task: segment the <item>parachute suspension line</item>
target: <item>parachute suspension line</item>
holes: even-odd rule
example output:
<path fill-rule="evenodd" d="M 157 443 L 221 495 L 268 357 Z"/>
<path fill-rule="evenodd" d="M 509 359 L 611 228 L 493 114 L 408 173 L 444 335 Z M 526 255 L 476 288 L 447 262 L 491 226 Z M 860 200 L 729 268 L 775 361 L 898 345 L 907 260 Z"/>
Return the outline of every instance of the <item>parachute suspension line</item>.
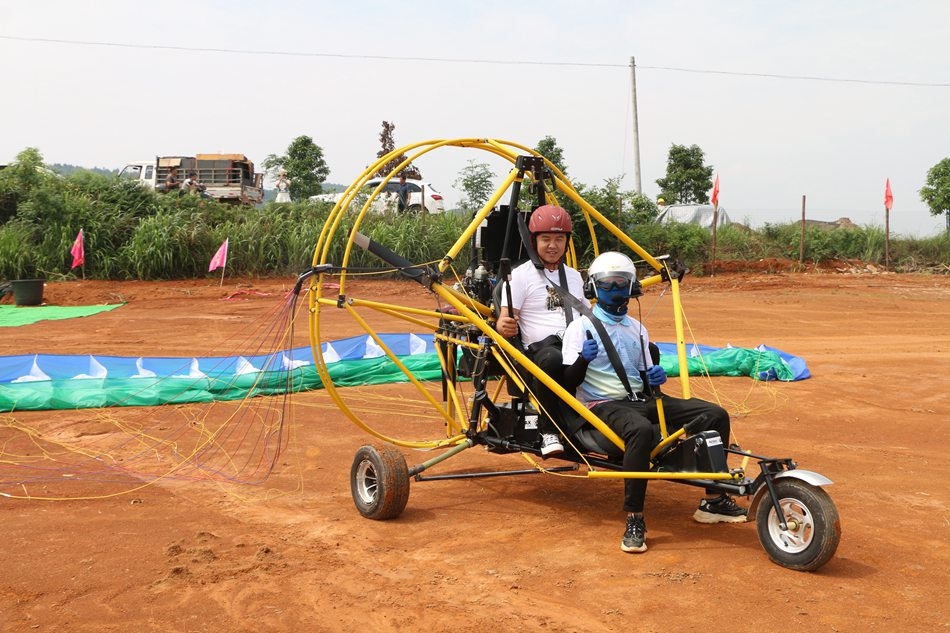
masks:
<path fill-rule="evenodd" d="M 711 376 L 703 354 L 699 347 L 693 332 L 684 311 L 683 318 L 689 333 L 689 337 L 696 349 L 696 357 L 700 364 L 700 374 L 703 378 L 702 384 L 710 395 L 709 399 L 741 416 L 747 416 L 755 412 L 763 413 L 780 409 L 779 399 L 780 393 L 764 381 L 753 379 L 742 397 L 728 400 L 716 386 Z M 768 395 L 770 404 L 766 406 L 758 406 L 754 404 L 755 394 L 764 392 Z M 735 423 L 732 428 L 732 434 L 737 438 Z M 687 370 L 684 364 L 681 368 L 681 373 Z"/>

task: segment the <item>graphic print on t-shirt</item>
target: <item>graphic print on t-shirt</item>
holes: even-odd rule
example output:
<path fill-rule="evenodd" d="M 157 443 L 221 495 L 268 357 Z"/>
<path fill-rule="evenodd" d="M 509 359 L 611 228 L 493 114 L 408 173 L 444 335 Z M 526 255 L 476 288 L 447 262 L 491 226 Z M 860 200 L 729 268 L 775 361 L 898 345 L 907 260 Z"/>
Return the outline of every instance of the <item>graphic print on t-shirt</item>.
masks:
<path fill-rule="evenodd" d="M 557 293 L 553 287 L 547 286 L 546 308 L 550 311 L 556 311 L 562 309 L 563 306 L 561 297 Z"/>

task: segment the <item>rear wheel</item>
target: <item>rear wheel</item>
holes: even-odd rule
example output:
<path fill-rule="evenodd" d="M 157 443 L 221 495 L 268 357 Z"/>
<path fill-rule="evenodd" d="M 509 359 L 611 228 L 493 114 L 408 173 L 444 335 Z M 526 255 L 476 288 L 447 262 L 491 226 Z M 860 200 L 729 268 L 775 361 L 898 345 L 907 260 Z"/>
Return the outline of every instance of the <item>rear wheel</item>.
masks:
<path fill-rule="evenodd" d="M 351 469 L 351 492 L 356 507 L 364 517 L 376 520 L 384 520 L 398 517 L 406 507 L 409 495 L 410 481 L 406 461 L 401 452 L 393 446 L 386 446 L 379 448 L 366 444 L 357 451 Z"/>
<path fill-rule="evenodd" d="M 821 567 L 834 555 L 840 539 L 840 520 L 835 506 L 829 495 L 823 489 L 797 479 L 782 478 L 772 481 L 788 529 L 782 529 L 780 520 L 770 497 L 766 495 L 758 506 L 755 519 L 759 540 L 772 561 L 786 568 L 802 571 L 813 571 Z"/>

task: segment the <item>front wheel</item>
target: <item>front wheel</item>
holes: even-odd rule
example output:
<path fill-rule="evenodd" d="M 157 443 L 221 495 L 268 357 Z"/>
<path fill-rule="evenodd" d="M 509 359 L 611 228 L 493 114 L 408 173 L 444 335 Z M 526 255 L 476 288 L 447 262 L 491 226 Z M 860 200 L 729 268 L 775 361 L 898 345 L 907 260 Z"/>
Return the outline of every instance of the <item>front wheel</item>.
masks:
<path fill-rule="evenodd" d="M 773 486 L 785 519 L 788 529 L 783 530 L 770 495 L 763 498 L 756 511 L 756 524 L 759 540 L 772 561 L 786 568 L 802 571 L 815 571 L 832 558 L 840 540 L 840 520 L 835 506 L 829 495 L 823 489 L 797 479 L 780 478 L 773 481 Z"/>
<path fill-rule="evenodd" d="M 357 451 L 351 469 L 350 477 L 352 497 L 357 508 L 364 517 L 376 520 L 384 520 L 398 517 L 406 507 L 409 495 L 410 481 L 407 464 L 401 452 L 393 446 L 386 446 L 379 448 L 369 445 L 364 445 Z"/>

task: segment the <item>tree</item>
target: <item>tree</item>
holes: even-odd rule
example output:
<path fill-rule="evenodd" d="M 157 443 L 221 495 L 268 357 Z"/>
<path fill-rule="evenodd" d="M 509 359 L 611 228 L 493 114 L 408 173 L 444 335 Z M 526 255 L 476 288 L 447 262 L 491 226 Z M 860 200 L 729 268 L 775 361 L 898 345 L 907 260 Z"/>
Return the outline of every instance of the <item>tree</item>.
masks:
<path fill-rule="evenodd" d="M 291 191 L 294 198 L 300 200 L 322 193 L 322 184 L 328 176 L 330 171 L 324 159 L 322 148 L 315 144 L 311 137 L 303 135 L 294 139 L 288 147 L 285 155 L 279 156 L 272 154 L 265 158 L 262 165 L 269 174 L 273 176 L 281 168 L 286 170 L 288 177 L 291 181 Z"/>
<path fill-rule="evenodd" d="M 567 166 L 564 160 L 564 154 L 563 149 L 559 147 L 555 138 L 549 135 L 547 135 L 539 141 L 534 150 L 540 154 L 557 167 L 563 174 L 567 175 Z"/>
<path fill-rule="evenodd" d="M 396 149 L 395 145 L 394 134 L 395 124 L 384 120 L 382 123 L 382 130 L 380 133 L 379 138 L 381 145 L 381 149 L 377 154 L 377 158 L 381 158 L 392 152 Z M 407 159 L 406 155 L 401 153 L 386 163 L 376 172 L 375 176 L 384 177 L 392 173 L 401 163 Z M 401 171 L 401 174 L 406 176 L 408 179 L 421 180 L 422 176 L 421 171 L 409 162 Z"/>
<path fill-rule="evenodd" d="M 487 163 L 477 163 L 473 160 L 469 160 L 468 165 L 459 172 L 459 176 L 452 185 L 462 190 L 465 196 L 460 203 L 462 209 L 471 212 L 481 209 L 491 196 L 495 188 L 492 180 L 497 177 L 491 170 Z"/>
<path fill-rule="evenodd" d="M 931 215 L 936 216 L 944 213 L 946 220 L 946 231 L 950 234 L 950 158 L 945 158 L 936 164 L 928 171 L 926 185 L 919 190 L 920 199 L 928 205 Z"/>
<path fill-rule="evenodd" d="M 58 194 L 62 184 L 59 179 L 45 165 L 40 151 L 36 148 L 28 147 L 17 154 L 15 162 L 0 171 L 0 223 L 5 222 L 22 213 L 24 217 L 34 215 L 54 206 L 48 196 Z"/>
<path fill-rule="evenodd" d="M 637 227 L 654 221 L 658 214 L 657 206 L 651 199 L 634 191 L 624 191 L 620 188 L 622 176 L 606 179 L 601 187 L 595 187 L 574 183 L 578 193 L 590 204 L 610 221 L 632 236 L 637 233 Z M 587 230 L 576 230 L 574 235 L 579 253 L 583 254 L 582 259 L 592 257 L 593 253 Z M 600 251 L 621 247 L 619 241 L 600 226 L 595 226 Z M 576 205 L 571 201 L 567 201 L 566 206 L 573 211 Z M 575 222 L 580 222 L 580 209 L 576 209 Z"/>
<path fill-rule="evenodd" d="M 669 204 L 679 203 L 684 204 L 709 204 L 708 192 L 712 187 L 713 167 L 704 165 L 704 153 L 698 145 L 686 146 L 673 144 L 669 150 L 666 177 L 655 180 L 661 191 L 660 196 Z"/>
<path fill-rule="evenodd" d="M 43 157 L 37 148 L 29 147 L 18 153 L 14 162 L 1 172 L 5 181 L 16 184 L 17 188 L 23 191 L 28 191 L 39 185 L 45 176 L 50 174 L 43 161 Z"/>
<path fill-rule="evenodd" d="M 94 173 L 109 177 L 114 176 L 118 173 L 118 170 L 98 167 L 89 168 L 70 164 L 53 163 L 48 166 L 51 171 L 64 176 L 70 176 L 77 172 L 87 172 Z"/>

